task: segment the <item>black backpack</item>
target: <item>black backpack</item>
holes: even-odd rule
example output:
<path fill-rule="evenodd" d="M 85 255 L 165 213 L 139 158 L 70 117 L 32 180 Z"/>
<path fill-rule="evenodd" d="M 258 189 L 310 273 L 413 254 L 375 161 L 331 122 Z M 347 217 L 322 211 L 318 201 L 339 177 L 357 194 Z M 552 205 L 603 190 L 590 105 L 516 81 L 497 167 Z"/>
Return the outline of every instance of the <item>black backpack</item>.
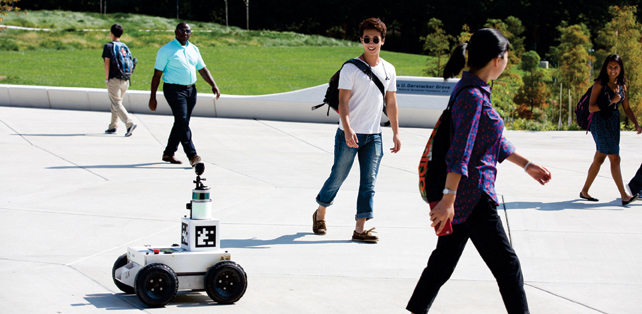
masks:
<path fill-rule="evenodd" d="M 461 88 L 449 101 L 448 105 L 436 123 L 420 160 L 418 169 L 419 175 L 419 187 L 420 193 L 424 201 L 428 203 L 432 209 L 442 198 L 447 174 L 447 167 L 445 159 L 451 144 L 450 133 L 452 122 L 451 110 L 454 103 L 460 92 L 467 88 L 475 86 L 469 85 Z"/>
<path fill-rule="evenodd" d="M 115 69 L 117 69 L 115 77 L 124 80 L 130 80 L 131 76 L 133 73 L 137 63 L 137 58 L 132 58 L 132 55 L 126 44 L 119 41 L 113 41 L 113 47 L 112 52 L 113 58 L 111 59 Z"/>
<path fill-rule="evenodd" d="M 342 66 L 331 78 L 322 104 L 316 105 L 312 107 L 312 110 L 315 110 L 327 104 L 328 106 L 328 110 L 327 115 L 329 115 L 329 111 L 331 107 L 338 114 L 339 104 L 339 88 L 338 88 L 340 72 L 343 67 L 344 66 L 349 63 L 352 63 L 365 73 L 372 80 L 382 93 L 384 100 L 383 112 L 387 115 L 386 111 L 385 98 L 385 89 L 382 83 L 378 77 L 373 73 L 369 65 L 356 59 L 351 59 L 346 61 Z"/>

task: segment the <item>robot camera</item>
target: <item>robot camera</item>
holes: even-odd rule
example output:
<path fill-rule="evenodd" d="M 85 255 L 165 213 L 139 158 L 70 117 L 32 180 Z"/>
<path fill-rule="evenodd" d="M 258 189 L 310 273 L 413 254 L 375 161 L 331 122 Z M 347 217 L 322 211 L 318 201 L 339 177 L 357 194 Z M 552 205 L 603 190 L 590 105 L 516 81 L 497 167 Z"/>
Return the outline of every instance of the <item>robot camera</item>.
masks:
<path fill-rule="evenodd" d="M 200 162 L 196 164 L 194 168 L 195 170 L 196 175 L 200 176 L 201 175 L 204 173 L 205 167 L 204 163 Z"/>

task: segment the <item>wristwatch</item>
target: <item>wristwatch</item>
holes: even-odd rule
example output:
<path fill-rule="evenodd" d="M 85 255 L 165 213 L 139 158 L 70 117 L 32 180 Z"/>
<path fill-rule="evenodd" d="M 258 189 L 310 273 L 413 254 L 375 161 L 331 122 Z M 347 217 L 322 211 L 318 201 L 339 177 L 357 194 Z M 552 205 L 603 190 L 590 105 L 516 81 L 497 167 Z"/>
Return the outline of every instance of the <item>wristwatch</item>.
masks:
<path fill-rule="evenodd" d="M 456 190 L 452 190 L 445 188 L 444 189 L 442 192 L 444 194 L 452 194 L 456 195 L 457 193 L 457 191 Z"/>

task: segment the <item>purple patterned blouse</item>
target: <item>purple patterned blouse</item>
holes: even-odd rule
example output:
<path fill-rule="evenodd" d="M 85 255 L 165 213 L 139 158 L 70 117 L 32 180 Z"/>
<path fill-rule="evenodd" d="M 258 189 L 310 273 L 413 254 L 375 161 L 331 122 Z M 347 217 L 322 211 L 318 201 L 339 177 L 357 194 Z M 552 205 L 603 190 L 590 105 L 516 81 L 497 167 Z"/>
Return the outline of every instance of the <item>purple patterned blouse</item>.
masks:
<path fill-rule="evenodd" d="M 504 121 L 492 106 L 491 99 L 491 87 L 478 77 L 468 72 L 464 72 L 461 79 L 456 85 L 451 96 L 456 95 L 460 88 L 467 87 L 457 96 L 452 109 L 452 119 L 454 128 L 451 128 L 451 146 L 446 156 L 447 170 L 462 175 L 454 205 L 455 213 L 452 224 L 464 223 L 485 191 L 498 206 L 497 196 L 495 192 L 496 164 L 503 161 L 515 151 L 515 147 L 503 137 Z"/>

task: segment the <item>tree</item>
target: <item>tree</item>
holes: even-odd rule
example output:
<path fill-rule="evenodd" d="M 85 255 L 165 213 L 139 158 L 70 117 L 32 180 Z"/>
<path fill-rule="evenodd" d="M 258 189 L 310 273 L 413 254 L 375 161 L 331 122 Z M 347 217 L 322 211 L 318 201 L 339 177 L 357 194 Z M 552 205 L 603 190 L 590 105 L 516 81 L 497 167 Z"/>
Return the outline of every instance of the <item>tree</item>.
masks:
<path fill-rule="evenodd" d="M 16 11 L 20 10 L 19 8 L 15 7 L 15 2 L 17 2 L 20 0 L 0 0 L 0 21 L 4 21 L 3 20 L 2 16 L 7 15 L 6 11 Z"/>
<path fill-rule="evenodd" d="M 535 106 L 542 107 L 550 96 L 550 92 L 547 87 L 545 75 L 539 67 L 540 57 L 535 51 L 528 51 L 522 55 L 520 66 L 521 69 L 529 73 L 530 74 L 524 76 L 523 80 L 524 84 L 520 88 L 514 98 L 514 102 L 519 105 L 526 105 L 530 106 L 530 113 L 531 115 Z"/>
<path fill-rule="evenodd" d="M 469 41 L 472 34 L 470 31 L 470 27 L 466 24 L 465 23 L 462 27 L 462 29 L 458 37 L 457 38 L 457 44 L 460 44 Z"/>
<path fill-rule="evenodd" d="M 484 27 L 494 28 L 500 31 L 511 43 L 511 53 L 509 53 L 509 64 L 518 65 L 525 50 L 524 45 L 524 37 L 519 36 L 525 31 L 525 27 L 522 24 L 521 20 L 513 16 L 509 16 L 503 21 L 496 19 L 488 19 Z"/>
<path fill-rule="evenodd" d="M 559 78 L 565 89 L 570 88 L 572 92 L 573 99 L 578 100 L 584 93 L 592 83 L 590 79 L 590 70 L 589 61 L 593 61 L 593 57 L 588 53 L 592 46 L 589 29 L 583 24 L 569 25 L 563 22 L 558 28 L 560 35 L 558 39 L 560 43 L 557 47 L 552 47 L 550 53 L 557 63 L 559 72 Z M 566 96 L 566 93 L 561 93 Z"/>
<path fill-rule="evenodd" d="M 450 42 L 453 38 L 452 36 L 447 34 L 443 28 L 443 23 L 439 20 L 435 18 L 431 18 L 427 25 L 429 30 L 427 35 L 420 38 L 424 43 L 423 49 L 431 56 L 437 57 L 437 66 L 435 70 L 429 65 L 426 70 L 427 74 L 435 76 L 441 76 L 442 72 L 441 59 L 443 55 L 449 56 L 448 55 L 450 51 Z"/>
<path fill-rule="evenodd" d="M 622 57 L 625 67 L 625 72 L 627 83 L 627 95 L 629 98 L 629 103 L 634 113 L 639 116 L 642 112 L 642 107 L 639 102 L 642 101 L 642 42 L 641 44 L 642 37 L 640 30 L 642 26 L 637 20 L 636 13 L 636 7 L 630 6 L 621 7 L 613 6 L 608 9 L 612 17 L 611 21 L 606 24 L 603 29 L 599 31 L 596 43 L 603 47 L 604 54 L 616 53 Z"/>

